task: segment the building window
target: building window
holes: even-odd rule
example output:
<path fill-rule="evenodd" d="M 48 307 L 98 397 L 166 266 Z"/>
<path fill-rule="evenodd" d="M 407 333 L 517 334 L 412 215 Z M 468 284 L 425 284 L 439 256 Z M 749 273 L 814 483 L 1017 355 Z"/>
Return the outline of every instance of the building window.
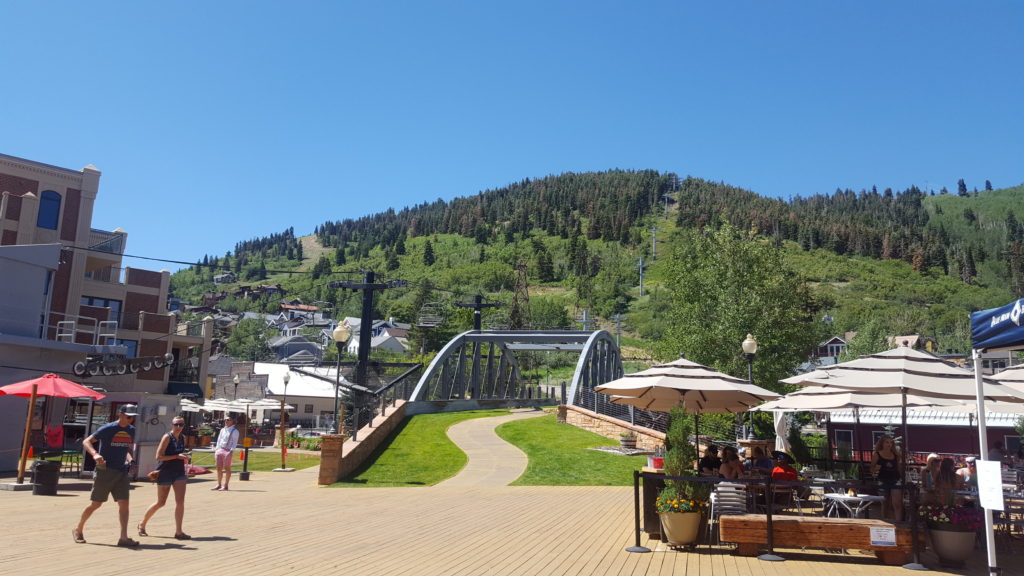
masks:
<path fill-rule="evenodd" d="M 107 320 L 116 321 L 120 324 L 121 322 L 121 312 L 122 302 L 118 300 L 86 296 L 83 296 L 81 300 L 81 305 L 88 306 L 110 308 L 110 316 Z"/>
<path fill-rule="evenodd" d="M 314 408 L 313 404 L 305 404 L 304 407 L 304 413 L 311 414 L 314 412 Z"/>
<path fill-rule="evenodd" d="M 47 190 L 42 192 L 37 220 L 37 227 L 42 228 L 56 230 L 58 226 L 59 217 L 61 205 L 61 196 L 56 192 L 51 190 Z"/>

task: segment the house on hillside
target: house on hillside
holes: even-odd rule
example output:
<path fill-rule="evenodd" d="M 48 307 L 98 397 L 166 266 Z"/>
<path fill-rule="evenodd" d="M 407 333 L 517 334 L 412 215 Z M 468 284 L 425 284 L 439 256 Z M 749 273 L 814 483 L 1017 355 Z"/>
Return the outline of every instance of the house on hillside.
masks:
<path fill-rule="evenodd" d="M 234 272 L 229 271 L 219 274 L 213 276 L 213 282 L 216 284 L 223 284 L 234 283 L 238 281 L 237 276 Z"/>
<path fill-rule="evenodd" d="M 412 328 L 410 324 L 396 322 L 392 317 L 387 320 L 374 320 L 371 329 L 371 350 L 386 350 L 403 354 L 408 353 L 410 347 L 408 341 L 408 330 Z M 349 330 L 351 334 L 346 350 L 347 354 L 357 356 L 359 351 L 359 339 L 361 319 L 347 316 L 342 322 Z M 325 329 L 321 334 L 321 338 L 331 338 L 331 334 Z"/>
<path fill-rule="evenodd" d="M 268 341 L 268 346 L 274 354 L 277 362 L 282 362 L 291 357 L 295 363 L 301 361 L 304 363 L 317 362 L 322 358 L 322 350 L 318 344 L 310 341 L 303 336 L 282 336 L 273 338 Z M 296 357 L 302 351 L 302 355 Z"/>

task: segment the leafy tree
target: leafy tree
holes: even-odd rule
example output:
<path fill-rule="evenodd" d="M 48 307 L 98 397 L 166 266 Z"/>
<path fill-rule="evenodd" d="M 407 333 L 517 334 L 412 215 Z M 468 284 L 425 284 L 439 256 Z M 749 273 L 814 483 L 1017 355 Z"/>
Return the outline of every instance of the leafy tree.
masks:
<path fill-rule="evenodd" d="M 759 353 L 754 363 L 755 383 L 770 389 L 781 390 L 779 380 L 788 376 L 792 367 L 798 365 L 824 336 L 824 326 L 818 321 L 820 308 L 812 297 L 807 283 L 791 271 L 784 260 L 782 251 L 771 243 L 727 225 L 716 231 L 687 232 L 680 235 L 669 258 L 666 285 L 670 292 L 671 304 L 665 338 L 658 343 L 657 350 L 663 358 L 686 357 L 729 374 L 742 375 L 748 370 L 740 346 L 747 333 L 753 334 L 759 342 Z"/>
<path fill-rule="evenodd" d="M 888 330 L 884 323 L 877 319 L 871 319 L 858 330 L 853 338 L 848 341 L 846 346 L 838 358 L 840 362 L 856 359 L 861 356 L 881 352 L 890 348 L 887 339 Z"/>
<path fill-rule="evenodd" d="M 271 359 L 273 355 L 268 345 L 268 338 L 273 335 L 264 321 L 252 318 L 246 318 L 241 320 L 233 330 L 228 340 L 227 353 L 234 358 L 241 360 L 262 361 Z"/>

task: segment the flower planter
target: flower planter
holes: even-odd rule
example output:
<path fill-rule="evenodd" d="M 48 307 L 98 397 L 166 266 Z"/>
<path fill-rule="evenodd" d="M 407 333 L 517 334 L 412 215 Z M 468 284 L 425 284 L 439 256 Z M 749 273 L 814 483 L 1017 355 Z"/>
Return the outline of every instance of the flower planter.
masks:
<path fill-rule="evenodd" d="M 929 532 L 932 547 L 943 566 L 952 567 L 963 567 L 966 560 L 973 554 L 975 547 L 976 533 L 972 531 L 965 531 L 947 527 L 937 528 L 930 525 Z"/>
<path fill-rule="evenodd" d="M 199 436 L 199 446 L 202 447 L 206 447 L 210 446 L 212 437 L 210 436 Z"/>
<path fill-rule="evenodd" d="M 625 449 L 636 449 L 637 445 L 637 437 L 620 437 L 620 446 Z"/>
<path fill-rule="evenodd" d="M 662 536 L 672 545 L 686 545 L 695 543 L 700 532 L 700 527 L 702 515 L 700 512 L 691 512 L 679 513 L 673 512 L 671 513 L 659 513 L 662 529 Z"/>

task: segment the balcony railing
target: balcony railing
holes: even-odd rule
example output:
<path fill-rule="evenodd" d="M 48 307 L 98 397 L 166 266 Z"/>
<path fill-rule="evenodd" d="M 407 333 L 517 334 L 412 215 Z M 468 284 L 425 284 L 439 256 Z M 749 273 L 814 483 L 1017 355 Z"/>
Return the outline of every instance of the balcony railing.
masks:
<path fill-rule="evenodd" d="M 121 232 L 112 232 L 95 229 L 90 229 L 89 246 L 90 249 L 119 255 L 123 253 L 125 242 L 125 234 Z"/>
<path fill-rule="evenodd" d="M 112 266 L 102 268 L 85 272 L 84 277 L 87 279 L 101 282 L 117 284 L 123 284 L 124 280 L 123 276 L 124 270 L 123 268 Z"/>

